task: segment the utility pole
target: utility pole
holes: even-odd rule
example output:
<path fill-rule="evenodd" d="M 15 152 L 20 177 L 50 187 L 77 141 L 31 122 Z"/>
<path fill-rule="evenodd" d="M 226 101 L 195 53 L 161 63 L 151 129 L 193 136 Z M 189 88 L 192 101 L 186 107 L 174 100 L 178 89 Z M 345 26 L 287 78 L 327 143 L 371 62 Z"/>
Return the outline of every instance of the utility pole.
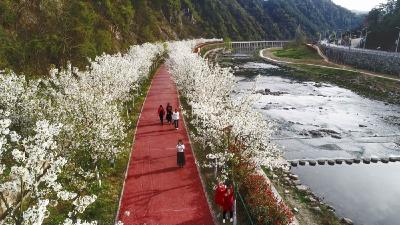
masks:
<path fill-rule="evenodd" d="M 399 30 L 399 35 L 397 40 L 396 51 L 397 53 L 398 51 L 398 50 L 400 39 L 400 27 L 397 27 L 395 28 Z"/>
<path fill-rule="evenodd" d="M 365 49 L 368 36 L 368 34 L 371 32 L 367 30 L 366 29 L 366 34 L 364 42 L 364 46 L 362 47 Z"/>
<path fill-rule="evenodd" d="M 338 41 L 338 45 L 342 45 L 342 36 L 343 38 L 342 34 L 342 30 L 341 29 L 337 30 L 341 33 L 340 34 Z M 340 43 L 339 41 L 340 38 Z"/>

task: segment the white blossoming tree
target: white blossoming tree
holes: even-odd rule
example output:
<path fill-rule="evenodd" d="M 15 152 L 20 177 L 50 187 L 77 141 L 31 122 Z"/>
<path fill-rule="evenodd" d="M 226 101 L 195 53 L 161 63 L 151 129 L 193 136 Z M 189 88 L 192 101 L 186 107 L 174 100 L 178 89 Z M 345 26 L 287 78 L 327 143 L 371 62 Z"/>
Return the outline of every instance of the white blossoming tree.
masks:
<path fill-rule="evenodd" d="M 274 145 L 270 143 L 269 139 L 273 130 L 273 124 L 265 120 L 260 113 L 256 112 L 252 106 L 254 99 L 251 95 L 234 98 L 231 95 L 235 82 L 232 74 L 229 69 L 220 67 L 211 63 L 191 51 L 197 42 L 188 40 L 187 42 L 175 42 L 169 44 L 170 54 L 169 66 L 178 86 L 179 91 L 186 99 L 191 108 L 191 112 L 194 119 L 192 121 L 196 128 L 196 140 L 203 144 L 208 150 L 209 154 L 207 158 L 212 159 L 212 165 L 222 167 L 222 175 L 225 179 L 229 169 L 229 165 L 240 156 L 251 160 L 257 165 L 262 165 L 271 167 L 278 166 L 280 156 L 280 152 Z"/>
<path fill-rule="evenodd" d="M 124 117 L 127 103 L 134 101 L 142 81 L 146 79 L 154 62 L 164 51 L 164 46 L 160 44 L 146 44 L 131 47 L 126 54 L 102 55 L 93 60 L 85 71 L 81 71 L 71 66 L 62 70 L 52 69 L 48 79 L 29 79 L 11 72 L 0 71 L 0 224 L 30 224 L 40 225 L 49 217 L 50 211 L 60 204 L 69 212 L 62 224 L 70 225 L 95 225 L 95 221 L 85 221 L 78 218 L 96 199 L 98 188 L 92 188 L 100 181 L 101 173 L 106 173 L 114 160 L 121 152 L 121 144 L 126 135 L 128 120 Z"/>

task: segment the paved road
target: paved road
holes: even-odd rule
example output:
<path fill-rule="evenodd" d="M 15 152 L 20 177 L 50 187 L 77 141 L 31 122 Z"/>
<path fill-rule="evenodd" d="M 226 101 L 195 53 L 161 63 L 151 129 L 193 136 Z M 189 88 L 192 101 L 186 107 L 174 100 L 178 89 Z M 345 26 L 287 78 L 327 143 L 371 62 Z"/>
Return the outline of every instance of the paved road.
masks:
<path fill-rule="evenodd" d="M 164 106 L 169 102 L 175 108 L 179 107 L 178 94 L 174 83 L 165 65 L 162 65 L 155 76 L 144 104 L 142 113 L 139 121 L 131 158 L 122 196 L 119 214 L 119 219 L 126 225 L 210 225 L 214 224 L 205 195 L 194 159 L 186 130 L 181 121 L 179 130 L 175 130 L 172 125 L 161 126 L 157 114 L 157 109 L 160 104 Z M 176 146 L 178 139 L 182 139 L 186 147 L 186 167 L 178 168 L 176 161 Z"/>

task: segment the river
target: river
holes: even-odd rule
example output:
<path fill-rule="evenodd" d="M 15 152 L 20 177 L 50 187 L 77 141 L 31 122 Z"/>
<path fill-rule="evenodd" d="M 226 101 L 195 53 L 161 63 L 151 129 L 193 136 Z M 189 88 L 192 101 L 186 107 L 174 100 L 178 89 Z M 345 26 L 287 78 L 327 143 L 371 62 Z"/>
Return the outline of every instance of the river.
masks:
<path fill-rule="evenodd" d="M 263 114 L 266 120 L 273 120 L 276 124 L 276 131 L 272 139 L 283 149 L 286 159 L 301 159 L 365 157 L 379 157 L 400 156 L 400 106 L 392 105 L 386 103 L 365 98 L 351 91 L 331 84 L 297 81 L 290 78 L 290 72 L 282 68 L 262 62 L 247 60 L 239 60 L 233 64 L 237 85 L 234 93 L 249 93 L 254 89 L 259 92 L 268 92 L 260 96 L 254 106 L 259 111 Z M 335 208 L 338 216 L 351 218 L 358 225 L 395 225 L 400 224 L 400 163 L 384 164 L 380 163 L 368 165 L 346 165 L 307 167 L 300 167 L 292 169 L 293 173 L 299 175 L 301 182 L 310 187 L 313 192 Z"/>

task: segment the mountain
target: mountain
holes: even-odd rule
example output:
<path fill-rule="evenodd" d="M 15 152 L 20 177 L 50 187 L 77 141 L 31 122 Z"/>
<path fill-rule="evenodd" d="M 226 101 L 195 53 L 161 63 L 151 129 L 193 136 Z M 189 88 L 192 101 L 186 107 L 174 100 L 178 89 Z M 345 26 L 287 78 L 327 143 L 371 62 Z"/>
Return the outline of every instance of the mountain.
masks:
<path fill-rule="evenodd" d="M 299 24 L 309 36 L 316 36 L 317 32 L 325 30 L 346 29 L 361 24 L 362 17 L 334 4 L 329 0 L 175 0 L 29 0 L 0 0 L 0 63 L 0 68 L 10 68 L 18 72 L 23 72 L 29 74 L 45 74 L 51 65 L 58 67 L 65 66 L 68 61 L 79 67 L 84 67 L 88 57 L 92 58 L 104 52 L 109 53 L 125 50 L 129 45 L 151 41 L 203 37 L 229 37 L 234 40 L 292 39 Z"/>

